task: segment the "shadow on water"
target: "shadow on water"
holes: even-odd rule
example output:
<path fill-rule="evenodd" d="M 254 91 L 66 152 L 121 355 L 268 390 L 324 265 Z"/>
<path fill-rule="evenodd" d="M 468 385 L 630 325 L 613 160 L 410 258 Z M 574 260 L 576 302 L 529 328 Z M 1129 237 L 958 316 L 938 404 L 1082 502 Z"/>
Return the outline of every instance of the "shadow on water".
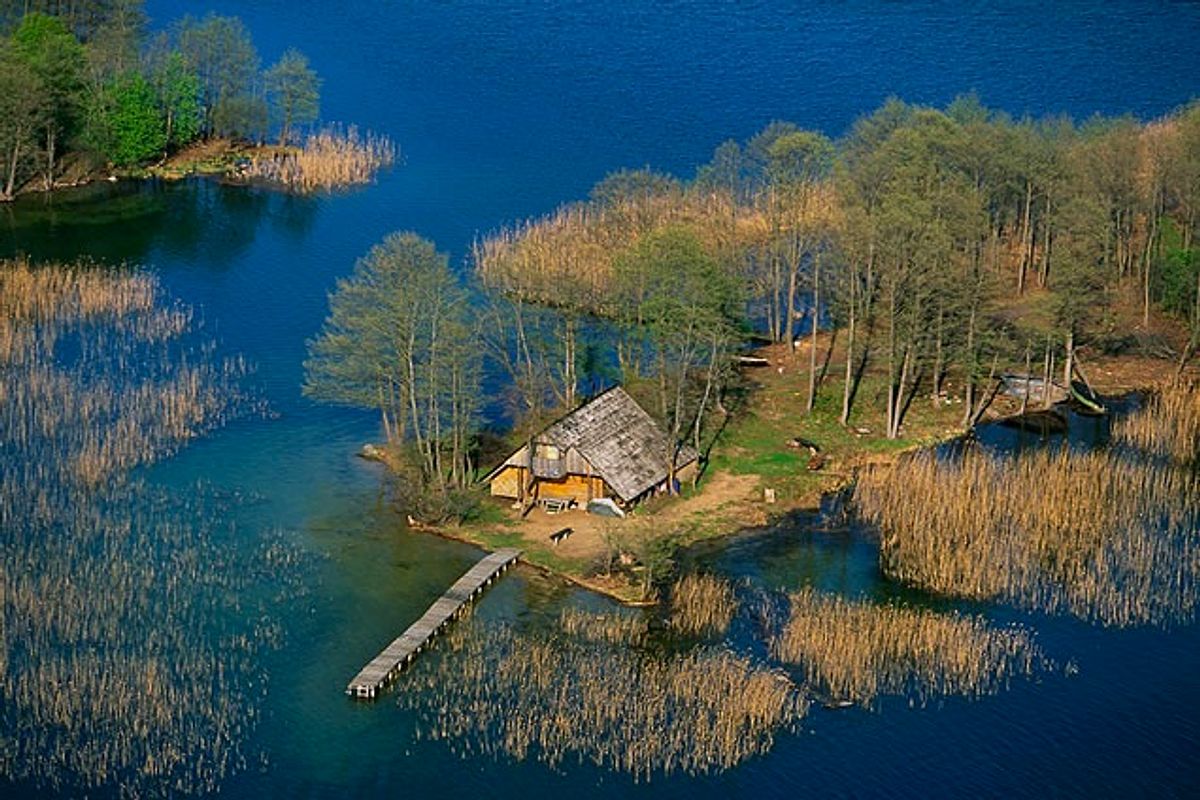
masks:
<path fill-rule="evenodd" d="M 73 261 L 81 252 L 101 262 L 153 263 L 158 250 L 169 249 L 174 258 L 222 272 L 237 266 L 255 240 L 264 221 L 269 220 L 272 229 L 286 239 L 299 240 L 309 235 L 316 221 L 320 199 L 290 195 L 249 187 L 229 186 L 212 179 L 196 178 L 181 181 L 139 180 L 100 183 L 48 195 L 27 195 L 11 205 L 0 206 L 0 258 L 34 253 L 39 261 Z"/>

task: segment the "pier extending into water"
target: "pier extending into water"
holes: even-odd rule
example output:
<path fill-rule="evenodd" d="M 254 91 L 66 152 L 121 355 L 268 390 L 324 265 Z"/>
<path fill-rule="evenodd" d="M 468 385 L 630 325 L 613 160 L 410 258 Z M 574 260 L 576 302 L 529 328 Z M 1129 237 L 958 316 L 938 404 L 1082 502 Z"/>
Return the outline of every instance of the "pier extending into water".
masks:
<path fill-rule="evenodd" d="M 360 671 L 346 688 L 346 693 L 356 698 L 373 699 L 428 643 L 430 639 L 458 615 L 468 603 L 518 559 L 521 551 L 514 549 L 502 549 L 484 557 L 460 578 L 415 622 Z"/>

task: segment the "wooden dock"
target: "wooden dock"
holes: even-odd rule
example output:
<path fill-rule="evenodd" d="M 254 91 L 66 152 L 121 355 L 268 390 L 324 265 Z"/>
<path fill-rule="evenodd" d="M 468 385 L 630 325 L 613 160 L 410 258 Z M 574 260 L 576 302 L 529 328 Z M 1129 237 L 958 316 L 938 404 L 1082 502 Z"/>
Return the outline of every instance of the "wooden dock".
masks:
<path fill-rule="evenodd" d="M 517 560 L 521 551 L 514 549 L 503 549 L 484 557 L 460 578 L 415 622 L 360 671 L 346 688 L 346 693 L 354 698 L 374 699 L 386 684 L 392 680 L 428 643 L 434 636 L 460 613 L 467 604 Z"/>

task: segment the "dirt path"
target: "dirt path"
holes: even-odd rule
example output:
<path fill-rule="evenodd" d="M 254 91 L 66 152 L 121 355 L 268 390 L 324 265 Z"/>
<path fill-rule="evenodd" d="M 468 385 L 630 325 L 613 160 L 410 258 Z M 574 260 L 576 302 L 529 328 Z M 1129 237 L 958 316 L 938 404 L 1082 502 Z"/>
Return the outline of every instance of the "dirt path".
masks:
<path fill-rule="evenodd" d="M 710 525 L 719 520 L 736 522 L 736 528 L 765 519 L 763 511 L 754 509 L 758 479 L 754 476 L 716 473 L 706 481 L 702 492 L 693 497 L 665 500 L 663 507 L 654 511 L 652 516 L 638 513 L 624 520 L 592 515 L 581 509 L 574 509 L 551 515 L 540 508 L 535 509 L 513 529 L 528 546 L 547 546 L 552 534 L 566 527 L 573 528 L 572 534 L 553 548 L 562 557 L 589 561 L 602 559 L 607 552 L 606 535 L 622 526 L 636 524 L 640 521 L 650 521 L 665 532 L 700 524 Z M 508 507 L 505 512 L 515 523 L 518 512 Z"/>

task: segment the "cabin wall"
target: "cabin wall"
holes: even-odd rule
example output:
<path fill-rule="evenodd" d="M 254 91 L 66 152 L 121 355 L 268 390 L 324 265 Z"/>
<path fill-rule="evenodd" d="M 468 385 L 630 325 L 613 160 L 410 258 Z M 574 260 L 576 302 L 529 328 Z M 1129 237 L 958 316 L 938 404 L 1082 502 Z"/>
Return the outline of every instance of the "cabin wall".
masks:
<path fill-rule="evenodd" d="M 568 500 L 573 500 L 582 506 L 592 499 L 609 496 L 608 490 L 602 479 L 598 478 L 571 474 L 560 480 L 551 480 L 541 479 L 537 480 L 537 497 L 542 498 L 550 498 Z M 589 496 L 589 486 L 591 491 Z"/>
<path fill-rule="evenodd" d="M 681 485 L 688 484 L 696 477 L 699 467 L 698 460 L 694 460 L 677 470 L 676 478 Z"/>
<path fill-rule="evenodd" d="M 535 497 L 574 500 L 582 506 L 590 499 L 613 496 L 611 490 L 601 478 L 582 475 L 569 475 L 559 480 L 537 479 L 534 491 Z M 491 480 L 489 489 L 491 496 L 515 499 L 520 498 L 520 489 L 522 476 L 528 473 L 524 468 L 510 466 L 503 469 Z M 591 492 L 589 496 L 589 485 Z"/>
<path fill-rule="evenodd" d="M 490 492 L 492 496 L 516 499 L 520 496 L 520 490 L 521 476 L 524 470 L 518 467 L 509 466 L 500 471 L 490 482 Z"/>

